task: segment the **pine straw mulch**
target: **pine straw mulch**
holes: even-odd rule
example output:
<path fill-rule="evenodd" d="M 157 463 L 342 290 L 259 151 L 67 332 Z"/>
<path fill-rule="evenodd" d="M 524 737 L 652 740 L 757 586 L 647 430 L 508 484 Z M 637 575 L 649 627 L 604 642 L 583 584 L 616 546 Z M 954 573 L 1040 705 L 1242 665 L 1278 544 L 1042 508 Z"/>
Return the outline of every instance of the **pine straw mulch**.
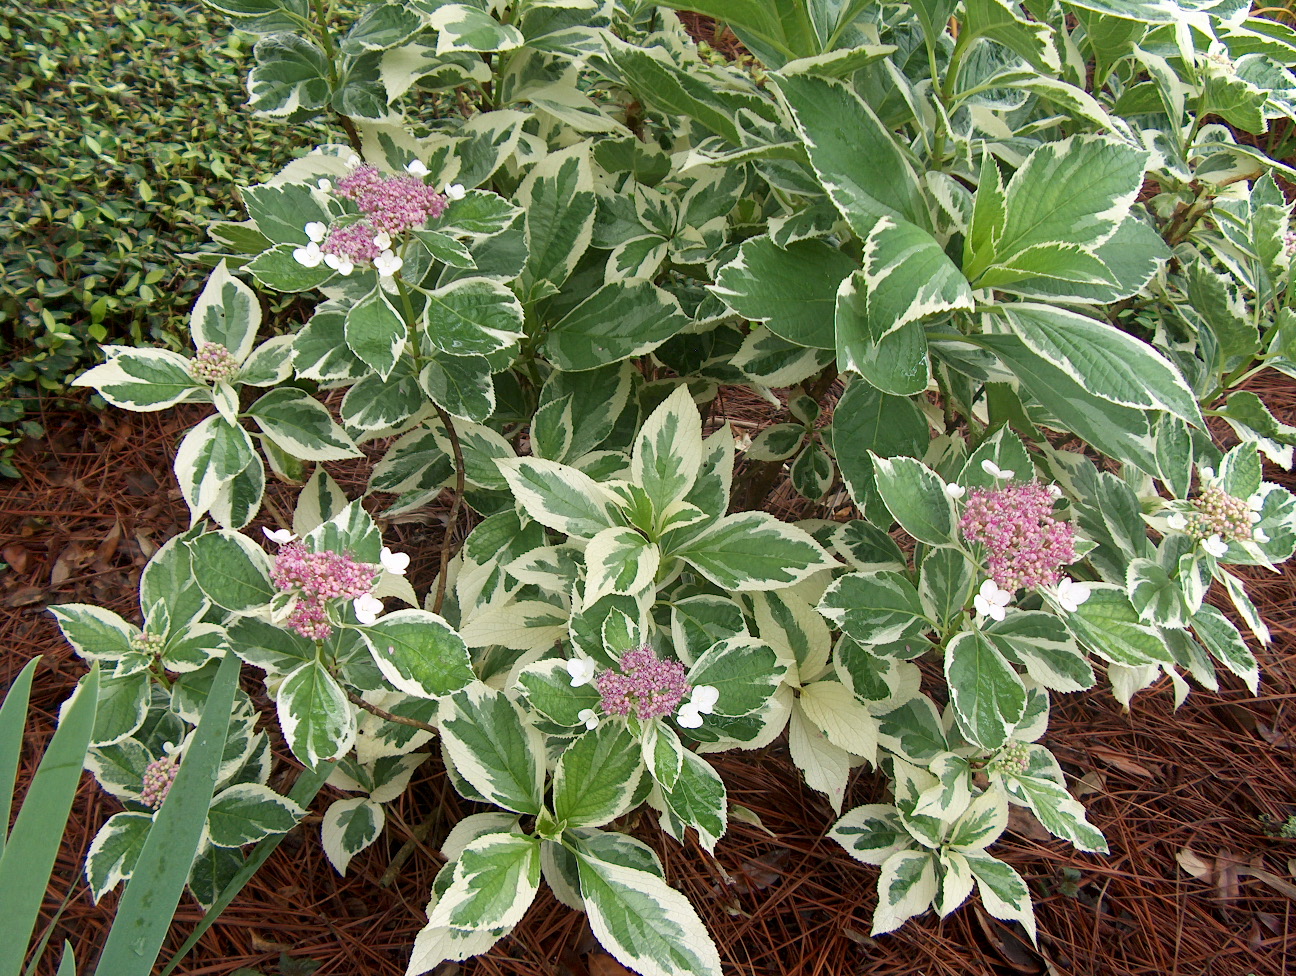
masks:
<path fill-rule="evenodd" d="M 1046 743 L 1055 751 L 1112 848 L 1110 856 L 1085 855 L 1050 837 L 1028 816 L 1018 816 L 994 850 L 1026 876 L 1034 895 L 1041 936 L 1038 951 L 972 901 L 943 922 L 928 914 L 891 935 L 869 938 L 877 870 L 857 864 L 824 835 L 835 814 L 821 796 L 805 788 L 780 743 L 759 752 L 714 756 L 734 802 L 758 813 L 764 828 L 734 818 L 713 861 L 691 840 L 682 847 L 661 832 L 649 811 L 625 826 L 662 853 L 670 882 L 690 896 L 720 947 L 727 973 L 746 976 L 1014 976 L 1288 976 L 1288 956 L 1296 960 L 1296 919 L 1292 919 L 1296 842 L 1271 837 L 1261 817 L 1281 821 L 1296 811 L 1296 615 L 1292 598 L 1296 564 L 1277 576 L 1255 572 L 1253 593 L 1276 637 L 1262 653 L 1262 693 L 1255 698 L 1231 680 L 1219 694 L 1196 689 L 1177 713 L 1166 681 L 1138 697 L 1128 715 L 1102 690 L 1056 698 Z M 154 549 L 188 522 L 169 469 L 175 445 L 197 414 L 185 410 L 163 413 L 47 416 L 48 438 L 17 458 L 25 479 L 0 486 L 0 555 L 11 568 L 0 580 L 0 676 L 7 686 L 27 659 L 41 654 L 19 783 L 25 790 L 60 703 L 85 668 L 62 641 L 45 607 L 60 602 L 99 602 L 137 621 L 136 588 L 141 567 Z M 305 827 L 294 831 L 178 970 L 182 976 L 226 976 L 241 966 L 292 976 L 313 970 L 320 976 L 402 976 L 448 826 L 476 808 L 456 797 L 435 759 L 420 768 L 407 794 L 387 806 L 388 830 L 340 879 L 328 864 L 318 843 L 318 816 L 338 794 L 325 789 Z M 625 971 L 598 948 L 582 916 L 559 905 L 545 889 L 514 935 L 461 970 L 482 976 L 617 976 Z M 79 872 L 86 847 L 116 804 L 86 776 L 78 795 L 38 931 L 68 899 L 51 944 L 68 937 L 78 948 L 84 972 L 111 923 L 116 893 L 93 906 Z M 413 582 L 426 587 L 435 571 L 445 509 L 389 527 L 388 538 L 414 555 Z M 1296 420 L 1296 384 L 1274 374 L 1262 391 L 1282 419 Z M 726 413 L 747 433 L 767 423 L 769 410 L 759 403 L 726 400 Z M 823 514 L 782 485 L 766 506 L 784 519 Z M 882 780 L 863 767 L 851 784 L 847 805 L 883 800 Z M 178 946 L 202 913 L 186 899 L 180 907 L 168 946 Z M 279 757 L 275 785 L 284 788 L 296 769 L 269 721 Z M 414 837 L 413 852 L 389 884 L 382 879 L 394 855 Z M 354 470 L 334 472 L 354 496 L 363 484 Z M 266 704 L 254 669 L 248 668 L 244 686 Z M 1296 488 L 1296 477 L 1272 468 L 1267 476 Z M 274 492 L 285 507 L 292 495 L 281 487 Z"/>

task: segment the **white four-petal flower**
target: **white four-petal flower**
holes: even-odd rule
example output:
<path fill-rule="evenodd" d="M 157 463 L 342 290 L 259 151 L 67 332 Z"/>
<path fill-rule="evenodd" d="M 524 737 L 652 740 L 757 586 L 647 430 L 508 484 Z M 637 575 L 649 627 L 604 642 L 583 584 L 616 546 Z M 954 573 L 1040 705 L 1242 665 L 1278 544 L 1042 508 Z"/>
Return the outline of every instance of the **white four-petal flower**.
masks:
<path fill-rule="evenodd" d="M 1176 531 L 1183 531 L 1187 526 L 1187 519 L 1182 513 L 1174 512 L 1166 518 L 1166 524 L 1169 529 Z"/>
<path fill-rule="evenodd" d="M 380 556 L 381 565 L 389 574 L 404 576 L 410 563 L 410 556 L 405 553 L 397 553 L 387 547 L 383 547 Z"/>
<path fill-rule="evenodd" d="M 293 541 L 298 537 L 289 529 L 282 529 L 272 530 L 266 527 L 262 527 L 262 530 L 267 539 L 280 545 L 283 545 Z"/>
<path fill-rule="evenodd" d="M 305 224 L 304 230 L 311 242 L 320 243 L 324 241 L 327 235 L 328 229 L 326 223 L 315 221 Z"/>
<path fill-rule="evenodd" d="M 593 678 L 596 670 L 595 662 L 591 659 L 585 658 L 574 658 L 566 662 L 566 669 L 570 677 L 572 687 L 579 687 L 590 682 Z"/>
<path fill-rule="evenodd" d="M 430 171 L 424 163 L 417 159 L 414 159 L 404 167 L 410 175 L 420 178 L 427 176 Z"/>
<path fill-rule="evenodd" d="M 592 730 L 598 727 L 600 721 L 598 715 L 591 709 L 586 708 L 581 710 L 578 714 L 578 718 L 584 725 L 587 730 Z"/>
<path fill-rule="evenodd" d="M 1011 469 L 1002 469 L 990 459 L 986 459 L 981 462 L 982 470 L 992 477 L 998 480 L 1011 480 L 1015 475 L 1015 471 Z"/>
<path fill-rule="evenodd" d="M 323 256 L 324 263 L 330 268 L 336 271 L 343 276 L 349 276 L 354 269 L 354 265 L 352 261 L 338 255 L 329 253 Z"/>
<path fill-rule="evenodd" d="M 1268 543 L 1271 539 L 1263 529 L 1253 529 L 1252 536 L 1253 541 L 1262 544 Z"/>
<path fill-rule="evenodd" d="M 466 195 L 466 190 L 462 184 L 447 184 L 444 190 L 444 194 L 449 200 L 453 201 L 462 200 Z"/>
<path fill-rule="evenodd" d="M 1089 598 L 1091 592 L 1089 584 L 1074 581 L 1069 577 L 1063 577 L 1056 586 L 1056 600 L 1063 610 L 1069 613 L 1075 613 L 1079 605 L 1083 603 Z"/>
<path fill-rule="evenodd" d="M 963 497 L 967 490 L 962 486 L 951 481 L 944 486 L 944 493 L 951 499 L 957 500 Z"/>
<path fill-rule="evenodd" d="M 1201 541 L 1202 548 L 1211 555 L 1217 558 L 1223 557 L 1227 553 L 1228 545 L 1219 534 L 1215 534 Z"/>
<path fill-rule="evenodd" d="M 317 183 L 317 188 L 323 192 L 330 192 L 333 186 L 331 181 L 322 177 Z"/>
<path fill-rule="evenodd" d="M 403 266 L 403 259 L 390 250 L 384 250 L 373 262 L 381 277 L 389 278 L 394 276 Z"/>
<path fill-rule="evenodd" d="M 373 239 L 373 244 L 383 251 L 391 250 L 392 240 L 389 234 L 385 231 L 380 231 Z"/>
<path fill-rule="evenodd" d="M 680 707 L 676 715 L 676 723 L 682 727 L 691 729 L 700 727 L 702 723 L 702 712 L 695 703 L 689 702 Z"/>
<path fill-rule="evenodd" d="M 345 161 L 345 165 L 350 169 L 358 169 L 364 162 L 358 154 L 352 153 L 347 158 Z"/>
<path fill-rule="evenodd" d="M 366 594 L 353 600 L 353 606 L 358 622 L 364 625 L 370 625 L 375 623 L 378 615 L 384 610 L 382 601 L 370 594 Z"/>
<path fill-rule="evenodd" d="M 323 253 L 316 242 L 312 241 L 304 247 L 294 248 L 293 255 L 296 262 L 307 268 L 317 267 L 322 261 L 326 261 L 330 256 Z"/>
<path fill-rule="evenodd" d="M 974 598 L 974 606 L 976 613 L 982 616 L 988 616 L 997 621 L 1005 620 L 1007 606 L 1014 595 L 1011 591 L 1000 589 L 993 579 L 985 579 Z"/>

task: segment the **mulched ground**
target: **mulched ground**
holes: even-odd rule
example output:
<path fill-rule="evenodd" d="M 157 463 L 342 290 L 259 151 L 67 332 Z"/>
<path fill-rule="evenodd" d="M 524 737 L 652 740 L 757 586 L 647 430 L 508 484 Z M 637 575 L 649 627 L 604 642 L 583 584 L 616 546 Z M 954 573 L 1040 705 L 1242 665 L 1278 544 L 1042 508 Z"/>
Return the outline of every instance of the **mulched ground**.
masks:
<path fill-rule="evenodd" d="M 1177 713 L 1166 681 L 1136 698 L 1132 714 L 1123 713 L 1106 690 L 1056 698 L 1047 744 L 1055 751 L 1112 847 L 1111 856 L 1083 855 L 1044 833 L 1029 817 L 1017 818 L 995 850 L 1027 877 L 1035 898 L 1041 938 L 1038 951 L 971 902 L 944 922 L 930 915 L 878 940 L 868 937 L 877 870 L 858 864 L 822 835 L 835 816 L 823 798 L 804 787 L 783 746 L 713 757 L 734 802 L 757 812 L 768 831 L 734 819 L 713 860 L 691 841 L 683 848 L 659 830 L 650 811 L 623 825 L 662 853 L 670 882 L 690 896 L 721 948 L 728 973 L 756 976 L 969 976 L 1171 976 L 1283 976 L 1296 967 L 1296 842 L 1273 837 L 1263 818 L 1281 821 L 1296 813 L 1296 619 L 1293 566 L 1278 576 L 1256 573 L 1255 593 L 1276 638 L 1261 654 L 1264 678 L 1258 698 L 1231 681 L 1219 695 L 1196 689 Z M 139 571 L 153 550 L 188 521 L 169 469 L 177 441 L 198 415 L 189 409 L 161 414 L 89 413 L 46 417 L 47 441 L 29 445 L 17 460 L 25 479 L 0 483 L 0 557 L 11 567 L 0 579 L 0 679 L 7 685 L 31 656 L 41 655 L 19 785 L 25 788 L 60 703 L 85 668 L 62 641 L 45 607 L 60 602 L 99 602 L 135 620 Z M 318 816 L 334 796 L 325 790 L 305 827 L 297 828 L 179 969 L 186 976 L 226 976 L 245 965 L 271 976 L 401 976 L 440 857 L 437 849 L 449 825 L 476 808 L 455 796 L 436 760 L 422 766 L 407 794 L 387 806 L 389 826 L 382 839 L 338 878 L 318 845 Z M 559 906 L 544 889 L 517 932 L 483 958 L 442 969 L 493 976 L 616 976 L 626 971 L 599 949 L 581 915 Z M 116 895 L 93 906 L 80 875 L 81 859 L 99 825 L 118 808 L 87 776 L 78 797 L 39 928 L 68 900 L 52 936 L 78 944 L 84 972 L 112 919 Z M 424 520 L 391 525 L 388 536 L 414 555 L 414 583 L 425 588 L 435 570 L 446 510 L 437 507 Z M 1283 419 L 1296 421 L 1296 384 L 1275 375 L 1260 390 Z M 728 399 L 724 410 L 749 433 L 772 419 L 760 403 Z M 882 781 L 862 767 L 846 799 L 849 805 L 883 800 Z M 819 514 L 781 485 L 766 507 L 785 519 Z M 187 900 L 180 906 L 170 946 L 178 945 L 202 913 Z M 384 878 L 394 855 L 413 838 L 413 851 L 392 879 Z M 279 741 L 277 774 L 290 781 L 296 768 Z M 329 465 L 354 496 L 360 489 L 357 472 Z M 1296 479 L 1274 468 L 1267 475 L 1294 488 Z M 255 669 L 244 669 L 247 690 L 258 693 Z"/>

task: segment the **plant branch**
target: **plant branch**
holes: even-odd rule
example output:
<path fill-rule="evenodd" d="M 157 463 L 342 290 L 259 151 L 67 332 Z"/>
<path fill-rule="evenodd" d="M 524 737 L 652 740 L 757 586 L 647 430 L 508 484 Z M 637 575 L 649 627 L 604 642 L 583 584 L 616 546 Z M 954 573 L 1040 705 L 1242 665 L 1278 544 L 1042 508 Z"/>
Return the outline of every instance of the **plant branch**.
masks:
<path fill-rule="evenodd" d="M 445 596 L 448 566 L 451 556 L 450 550 L 465 487 L 464 462 L 461 444 L 452 420 L 448 413 L 435 403 L 433 405 L 446 429 L 454 456 L 456 475 L 455 493 L 447 520 L 440 555 L 440 567 L 432 612 L 439 614 L 442 608 Z"/>
<path fill-rule="evenodd" d="M 436 727 L 417 720 L 397 715 L 371 704 L 352 691 L 347 690 L 346 694 L 349 701 L 366 711 L 386 721 L 415 728 L 432 733 L 437 733 Z"/>

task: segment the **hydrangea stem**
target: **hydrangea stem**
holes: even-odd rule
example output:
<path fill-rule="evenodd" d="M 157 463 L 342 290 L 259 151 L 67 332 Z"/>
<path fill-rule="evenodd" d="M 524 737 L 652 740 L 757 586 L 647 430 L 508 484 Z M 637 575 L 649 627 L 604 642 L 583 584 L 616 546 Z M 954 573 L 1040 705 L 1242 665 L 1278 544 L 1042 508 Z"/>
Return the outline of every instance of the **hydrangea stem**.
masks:
<path fill-rule="evenodd" d="M 445 598 L 447 572 L 451 554 L 454 532 L 465 488 L 464 459 L 460 441 L 452 420 L 448 413 L 439 405 L 434 403 L 433 405 L 446 429 L 452 448 L 455 463 L 456 479 L 455 489 L 450 511 L 447 519 L 440 557 L 440 567 L 432 612 L 439 614 Z"/>

